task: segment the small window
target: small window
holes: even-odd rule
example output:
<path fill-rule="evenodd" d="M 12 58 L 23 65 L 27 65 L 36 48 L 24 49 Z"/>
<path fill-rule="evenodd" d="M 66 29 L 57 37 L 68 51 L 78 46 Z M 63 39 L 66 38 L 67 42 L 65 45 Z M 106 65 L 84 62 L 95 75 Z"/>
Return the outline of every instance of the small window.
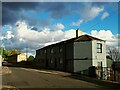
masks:
<path fill-rule="evenodd" d="M 62 64 L 63 62 L 62 58 L 59 58 L 59 64 Z"/>
<path fill-rule="evenodd" d="M 101 43 L 97 43 L 97 53 L 102 53 L 102 44 Z"/>
<path fill-rule="evenodd" d="M 62 47 L 59 47 L 59 53 L 62 52 Z"/>
<path fill-rule="evenodd" d="M 50 63 L 53 63 L 53 61 L 54 60 L 50 59 Z"/>
<path fill-rule="evenodd" d="M 42 51 L 40 50 L 39 52 L 41 56 L 42 52 L 41 54 Z"/>
<path fill-rule="evenodd" d="M 44 53 L 46 53 L 46 50 L 44 50 Z"/>
<path fill-rule="evenodd" d="M 50 51 L 50 53 L 53 53 L 53 47 Z"/>

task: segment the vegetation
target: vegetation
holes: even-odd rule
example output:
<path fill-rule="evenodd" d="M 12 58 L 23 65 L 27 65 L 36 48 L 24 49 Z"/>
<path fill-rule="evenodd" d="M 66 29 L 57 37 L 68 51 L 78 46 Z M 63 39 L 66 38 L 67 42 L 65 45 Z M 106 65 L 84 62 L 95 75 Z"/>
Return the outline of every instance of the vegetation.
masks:
<path fill-rule="evenodd" d="M 34 56 L 30 55 L 28 59 L 28 61 L 33 61 L 34 60 Z"/>
<path fill-rule="evenodd" d="M 120 61 L 120 52 L 119 48 L 113 47 L 108 47 L 108 53 L 111 59 L 115 61 Z"/>
<path fill-rule="evenodd" d="M 0 53 L 4 59 L 4 60 L 8 60 L 8 56 L 10 56 L 16 54 L 20 54 L 21 52 L 20 51 L 15 49 L 7 50 L 2 47 L 0 47 Z"/>

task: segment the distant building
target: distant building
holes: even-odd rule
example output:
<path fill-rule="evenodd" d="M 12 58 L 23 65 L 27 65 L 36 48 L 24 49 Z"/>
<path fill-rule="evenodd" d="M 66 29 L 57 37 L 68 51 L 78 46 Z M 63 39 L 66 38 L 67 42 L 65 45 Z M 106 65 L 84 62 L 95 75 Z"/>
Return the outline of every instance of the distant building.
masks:
<path fill-rule="evenodd" d="M 95 66 L 96 67 L 107 67 L 106 58 L 106 45 L 105 41 L 91 36 L 89 35 L 84 35 L 78 36 L 78 34 L 76 34 L 76 37 L 71 39 L 54 44 L 44 47 L 40 49 L 36 50 L 36 61 L 38 66 L 50 69 L 60 70 L 70 72 L 72 72 L 79 73 L 77 72 L 86 73 L 87 75 L 89 67 Z M 78 32 L 77 30 L 76 32 Z M 80 32 L 81 34 L 81 31 Z"/>
<path fill-rule="evenodd" d="M 8 62 L 11 63 L 15 63 L 23 61 L 27 61 L 26 56 L 25 54 L 15 54 L 8 57 Z"/>

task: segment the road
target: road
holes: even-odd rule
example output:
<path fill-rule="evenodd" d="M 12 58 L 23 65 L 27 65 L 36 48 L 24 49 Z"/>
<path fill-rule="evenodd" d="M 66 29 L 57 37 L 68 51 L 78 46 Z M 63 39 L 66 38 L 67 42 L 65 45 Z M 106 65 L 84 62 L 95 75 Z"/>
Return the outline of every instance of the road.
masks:
<path fill-rule="evenodd" d="M 11 73 L 3 75 L 3 85 L 7 85 L 12 86 L 18 88 L 102 88 L 102 87 L 92 83 L 83 81 L 81 80 L 79 80 L 72 78 L 66 76 L 61 74 L 60 76 L 60 74 L 48 73 L 41 71 L 33 69 L 13 67 L 9 67 L 9 68 L 11 71 Z"/>

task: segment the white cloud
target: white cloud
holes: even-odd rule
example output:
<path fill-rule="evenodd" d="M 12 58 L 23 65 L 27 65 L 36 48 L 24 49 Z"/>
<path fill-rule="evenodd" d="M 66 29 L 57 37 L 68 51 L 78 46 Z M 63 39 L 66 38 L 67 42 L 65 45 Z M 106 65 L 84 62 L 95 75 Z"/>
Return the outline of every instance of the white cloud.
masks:
<path fill-rule="evenodd" d="M 7 49 L 14 48 L 22 50 L 24 53 L 24 49 L 27 47 L 29 48 L 29 52 L 33 53 L 33 50 L 35 53 L 35 50 L 47 45 L 53 44 L 54 43 L 59 42 L 63 40 L 65 40 L 71 38 L 75 36 L 75 31 L 74 29 L 70 30 L 68 30 L 64 32 L 60 29 L 63 29 L 64 27 L 64 25 L 60 24 L 53 25 L 55 26 L 59 29 L 54 30 L 48 29 L 50 28 L 45 28 L 41 31 L 37 30 L 39 31 L 29 29 L 27 24 L 25 23 L 27 22 L 22 21 L 24 22 L 19 21 L 14 28 L 14 32 L 12 33 L 10 32 L 6 33 L 5 38 L 4 38 L 3 41 L 6 48 Z M 9 39 L 7 40 L 5 40 L 6 37 L 7 38 Z"/>
<path fill-rule="evenodd" d="M 83 20 L 79 20 L 76 22 L 72 22 L 71 25 L 74 26 L 80 26 L 83 22 Z"/>
<path fill-rule="evenodd" d="M 102 16 L 101 17 L 102 20 L 109 16 L 109 13 L 108 12 L 104 12 Z"/>
<path fill-rule="evenodd" d="M 6 34 L 5 34 L 1 36 L 1 40 L 5 39 L 9 39 L 14 37 L 13 32 L 9 31 L 7 31 Z"/>
<path fill-rule="evenodd" d="M 18 26 L 15 26 L 14 28 L 14 32 L 12 32 L 8 31 L 4 36 L 3 41 L 4 45 L 7 49 L 14 48 L 18 49 L 24 52 L 24 51 L 26 47 L 29 48 L 29 51 L 27 52 L 35 54 L 35 52 L 36 50 L 41 48 L 42 47 L 55 43 L 68 39 L 72 38 L 76 36 L 76 30 L 73 29 L 67 30 L 64 32 L 61 30 L 52 30 L 49 28 L 45 28 L 41 31 L 37 30 L 39 31 L 29 29 L 26 23 L 24 22 L 19 22 Z M 102 30 L 98 31 L 96 30 L 92 30 L 91 33 L 92 36 L 97 37 L 103 39 L 107 41 L 107 45 L 112 46 L 114 46 L 118 45 L 118 39 L 119 35 L 113 35 L 113 33 L 109 30 Z M 83 33 L 85 33 L 84 31 Z"/>
<path fill-rule="evenodd" d="M 101 7 L 89 5 L 89 6 L 84 7 L 82 11 L 80 13 L 81 17 L 85 20 L 88 21 L 93 19 L 97 17 L 100 13 L 101 12 L 105 9 L 104 8 L 102 5 Z"/>
<path fill-rule="evenodd" d="M 65 32 L 65 39 L 69 39 L 75 37 L 76 35 L 76 30 L 72 29 Z"/>
<path fill-rule="evenodd" d="M 64 25 L 60 23 L 57 23 L 57 24 L 53 26 L 53 30 L 60 30 L 64 29 Z"/>
<path fill-rule="evenodd" d="M 106 44 L 109 46 L 117 46 L 118 44 L 118 39 L 115 34 L 114 36 L 113 33 L 109 30 L 102 30 L 98 31 L 96 30 L 92 30 L 91 33 L 92 36 L 99 38 L 103 40 L 106 40 Z"/>

